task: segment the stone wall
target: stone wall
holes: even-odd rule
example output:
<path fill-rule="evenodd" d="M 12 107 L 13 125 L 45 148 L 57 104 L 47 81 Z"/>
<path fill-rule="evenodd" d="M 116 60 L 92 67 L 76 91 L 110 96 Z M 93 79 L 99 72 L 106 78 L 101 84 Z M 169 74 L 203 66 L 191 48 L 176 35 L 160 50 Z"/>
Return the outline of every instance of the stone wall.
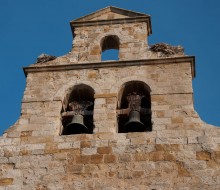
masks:
<path fill-rule="evenodd" d="M 201 121 L 193 108 L 191 63 L 187 62 L 161 64 L 124 67 L 120 68 L 101 68 L 97 70 L 88 69 L 59 72 L 45 72 L 29 73 L 27 77 L 27 86 L 23 97 L 21 116 L 16 124 L 8 130 L 0 140 L 1 149 L 0 154 L 0 189 L 77 189 L 185 189 L 216 189 L 220 188 L 219 174 L 220 170 L 220 130 Z M 153 131 L 138 133 L 117 133 L 117 125 L 116 112 L 118 93 L 123 84 L 133 80 L 142 81 L 149 85 L 151 90 Z M 62 103 L 66 93 L 75 85 L 81 83 L 87 84 L 95 90 L 95 98 L 94 119 L 95 125 L 94 134 L 82 134 L 66 136 L 59 135 L 62 130 L 61 115 Z"/>
<path fill-rule="evenodd" d="M 84 134 L 66 136 L 44 135 L 38 136 L 31 130 L 18 132 L 10 137 L 0 137 L 1 146 L 0 169 L 0 189 L 12 189 L 16 190 L 21 189 L 38 189 L 36 190 L 48 189 L 135 189 L 219 189 L 220 145 L 220 132 L 213 127 L 203 124 L 201 128 L 183 129 L 174 130 L 154 131 L 147 133 L 132 133 L 124 134 L 110 133 Z"/>

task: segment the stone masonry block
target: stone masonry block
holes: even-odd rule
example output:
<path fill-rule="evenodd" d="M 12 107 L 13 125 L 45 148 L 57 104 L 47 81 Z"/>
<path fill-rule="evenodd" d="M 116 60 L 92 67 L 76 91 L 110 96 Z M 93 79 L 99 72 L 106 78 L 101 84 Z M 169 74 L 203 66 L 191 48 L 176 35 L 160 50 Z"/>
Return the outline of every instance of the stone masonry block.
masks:
<path fill-rule="evenodd" d="M 90 141 L 81 141 L 80 143 L 80 147 L 83 148 L 90 148 L 92 144 L 92 142 Z"/>
<path fill-rule="evenodd" d="M 3 186 L 12 185 L 14 180 L 13 178 L 0 178 L 0 186 Z"/>
<path fill-rule="evenodd" d="M 136 153 L 135 156 L 135 161 L 145 161 L 149 160 L 149 153 L 145 153 L 141 152 L 140 153 Z"/>
<path fill-rule="evenodd" d="M 119 163 L 124 163 L 133 161 L 132 160 L 132 158 L 130 154 L 122 154 L 118 156 L 118 159 Z"/>
<path fill-rule="evenodd" d="M 206 151 L 199 151 L 201 152 L 196 152 L 196 159 L 199 160 L 203 160 L 207 161 L 211 159 L 211 153 L 210 153 Z"/>
<path fill-rule="evenodd" d="M 186 137 L 172 138 L 159 137 L 157 138 L 156 139 L 156 144 L 187 144 L 187 138 Z"/>
<path fill-rule="evenodd" d="M 156 144 L 155 147 L 157 151 L 179 151 L 183 150 L 183 145 L 177 144 Z"/>
<path fill-rule="evenodd" d="M 153 162 L 157 161 L 161 161 L 164 160 L 164 152 L 162 151 L 157 151 L 153 152 L 150 152 L 149 155 L 149 160 L 151 161 L 155 161 Z"/>
<path fill-rule="evenodd" d="M 91 163 L 94 164 L 99 164 L 103 163 L 103 155 L 98 154 L 95 154 L 91 155 Z"/>
<path fill-rule="evenodd" d="M 97 153 L 97 148 L 82 148 L 81 151 L 82 155 L 92 155 Z"/>
<path fill-rule="evenodd" d="M 104 163 L 116 163 L 117 159 L 116 155 L 104 155 Z"/>
<path fill-rule="evenodd" d="M 76 164 L 86 164 L 90 163 L 91 159 L 91 156 L 89 155 L 79 155 L 81 156 L 77 155 L 75 159 L 76 159 Z"/>
<path fill-rule="evenodd" d="M 100 154 L 111 154 L 112 152 L 112 147 L 98 147 L 97 149 L 97 153 Z"/>
<path fill-rule="evenodd" d="M 213 142 L 217 144 L 220 144 L 220 137 L 213 137 Z"/>
<path fill-rule="evenodd" d="M 77 142 L 73 142 L 59 143 L 58 145 L 58 149 L 67 149 L 76 148 L 80 148 L 80 142 L 78 141 L 79 142 L 75 141 Z"/>

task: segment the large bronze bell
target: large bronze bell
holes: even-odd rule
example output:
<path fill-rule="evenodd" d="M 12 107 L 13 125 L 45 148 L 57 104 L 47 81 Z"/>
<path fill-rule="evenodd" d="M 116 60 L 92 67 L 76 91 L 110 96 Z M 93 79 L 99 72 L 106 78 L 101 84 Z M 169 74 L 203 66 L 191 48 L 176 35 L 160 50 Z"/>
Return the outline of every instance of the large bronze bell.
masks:
<path fill-rule="evenodd" d="M 74 115 L 71 122 L 67 125 L 65 126 L 64 130 L 63 134 L 64 132 L 64 135 L 79 134 L 85 133 L 89 133 L 89 132 L 88 128 L 84 125 L 83 118 L 83 116 L 81 115 Z"/>
<path fill-rule="evenodd" d="M 142 132 L 144 131 L 144 127 L 145 127 L 143 123 L 140 120 L 140 112 L 138 111 L 132 110 L 131 112 L 130 110 L 129 116 L 129 120 L 124 126 L 124 130 L 125 128 L 126 132 Z"/>

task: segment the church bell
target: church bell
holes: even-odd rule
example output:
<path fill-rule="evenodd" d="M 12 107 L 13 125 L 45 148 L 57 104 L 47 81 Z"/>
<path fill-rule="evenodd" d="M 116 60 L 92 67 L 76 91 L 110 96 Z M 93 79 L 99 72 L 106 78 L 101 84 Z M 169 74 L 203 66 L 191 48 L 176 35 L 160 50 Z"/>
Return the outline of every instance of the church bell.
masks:
<path fill-rule="evenodd" d="M 84 119 L 82 115 L 74 115 L 71 122 L 67 125 L 66 126 L 64 130 L 64 133 L 65 135 L 70 134 L 76 134 L 89 133 L 89 132 L 88 128 L 84 125 L 83 119 Z"/>
<path fill-rule="evenodd" d="M 69 103 L 69 109 L 71 110 L 63 113 L 63 118 L 67 117 L 71 117 L 72 118 L 71 122 L 70 122 L 64 127 L 63 134 L 64 135 L 81 134 L 86 133 L 86 134 L 90 133 L 90 131 L 88 127 L 84 124 L 84 116 L 92 115 L 93 113 L 93 111 L 88 111 L 87 108 L 93 104 L 92 102 L 88 101 L 74 101 Z"/>
<path fill-rule="evenodd" d="M 144 131 L 144 125 L 140 120 L 140 112 L 133 110 L 135 111 L 131 111 L 129 114 L 129 120 L 124 126 L 125 131 L 130 132 L 140 132 Z"/>
<path fill-rule="evenodd" d="M 123 115 L 122 118 L 127 118 L 126 119 L 126 121 L 124 120 L 122 127 L 121 126 L 123 132 L 142 132 L 147 131 L 147 129 L 146 122 L 145 124 L 142 120 L 143 119 L 145 122 L 146 120 L 147 115 L 151 114 L 151 113 L 150 109 L 145 107 L 141 107 L 142 98 L 145 96 L 140 93 L 132 92 L 134 93 L 129 94 L 126 96 L 128 104 L 128 107 L 123 109 L 118 109 L 117 112 L 118 116 Z M 141 115 L 143 118 L 141 120 Z"/>

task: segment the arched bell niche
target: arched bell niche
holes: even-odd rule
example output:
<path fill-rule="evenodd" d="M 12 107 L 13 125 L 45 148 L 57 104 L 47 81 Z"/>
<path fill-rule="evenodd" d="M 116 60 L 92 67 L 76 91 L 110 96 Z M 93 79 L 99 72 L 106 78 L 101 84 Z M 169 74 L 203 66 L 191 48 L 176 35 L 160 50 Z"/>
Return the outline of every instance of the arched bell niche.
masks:
<path fill-rule="evenodd" d="M 118 60 L 119 58 L 119 48 L 120 42 L 118 36 L 114 35 L 107 35 L 109 36 L 105 36 L 101 41 L 101 44 L 100 44 L 102 52 L 101 55 L 101 59 L 102 61 L 111 60 Z"/>
<path fill-rule="evenodd" d="M 73 87 L 66 96 L 64 100 L 64 102 L 63 109 L 61 114 L 62 116 L 62 120 L 63 128 L 62 135 L 68 135 L 86 133 L 90 134 L 93 133 L 94 126 L 93 121 L 94 99 L 94 89 L 87 85 L 83 84 L 78 84 Z"/>
<path fill-rule="evenodd" d="M 151 91 L 149 86 L 143 82 L 141 81 L 129 81 L 122 85 L 118 95 L 118 107 L 117 111 L 118 121 L 118 132 L 120 133 L 135 132 L 139 132 L 152 131 L 151 112 L 151 98 L 150 93 Z"/>

